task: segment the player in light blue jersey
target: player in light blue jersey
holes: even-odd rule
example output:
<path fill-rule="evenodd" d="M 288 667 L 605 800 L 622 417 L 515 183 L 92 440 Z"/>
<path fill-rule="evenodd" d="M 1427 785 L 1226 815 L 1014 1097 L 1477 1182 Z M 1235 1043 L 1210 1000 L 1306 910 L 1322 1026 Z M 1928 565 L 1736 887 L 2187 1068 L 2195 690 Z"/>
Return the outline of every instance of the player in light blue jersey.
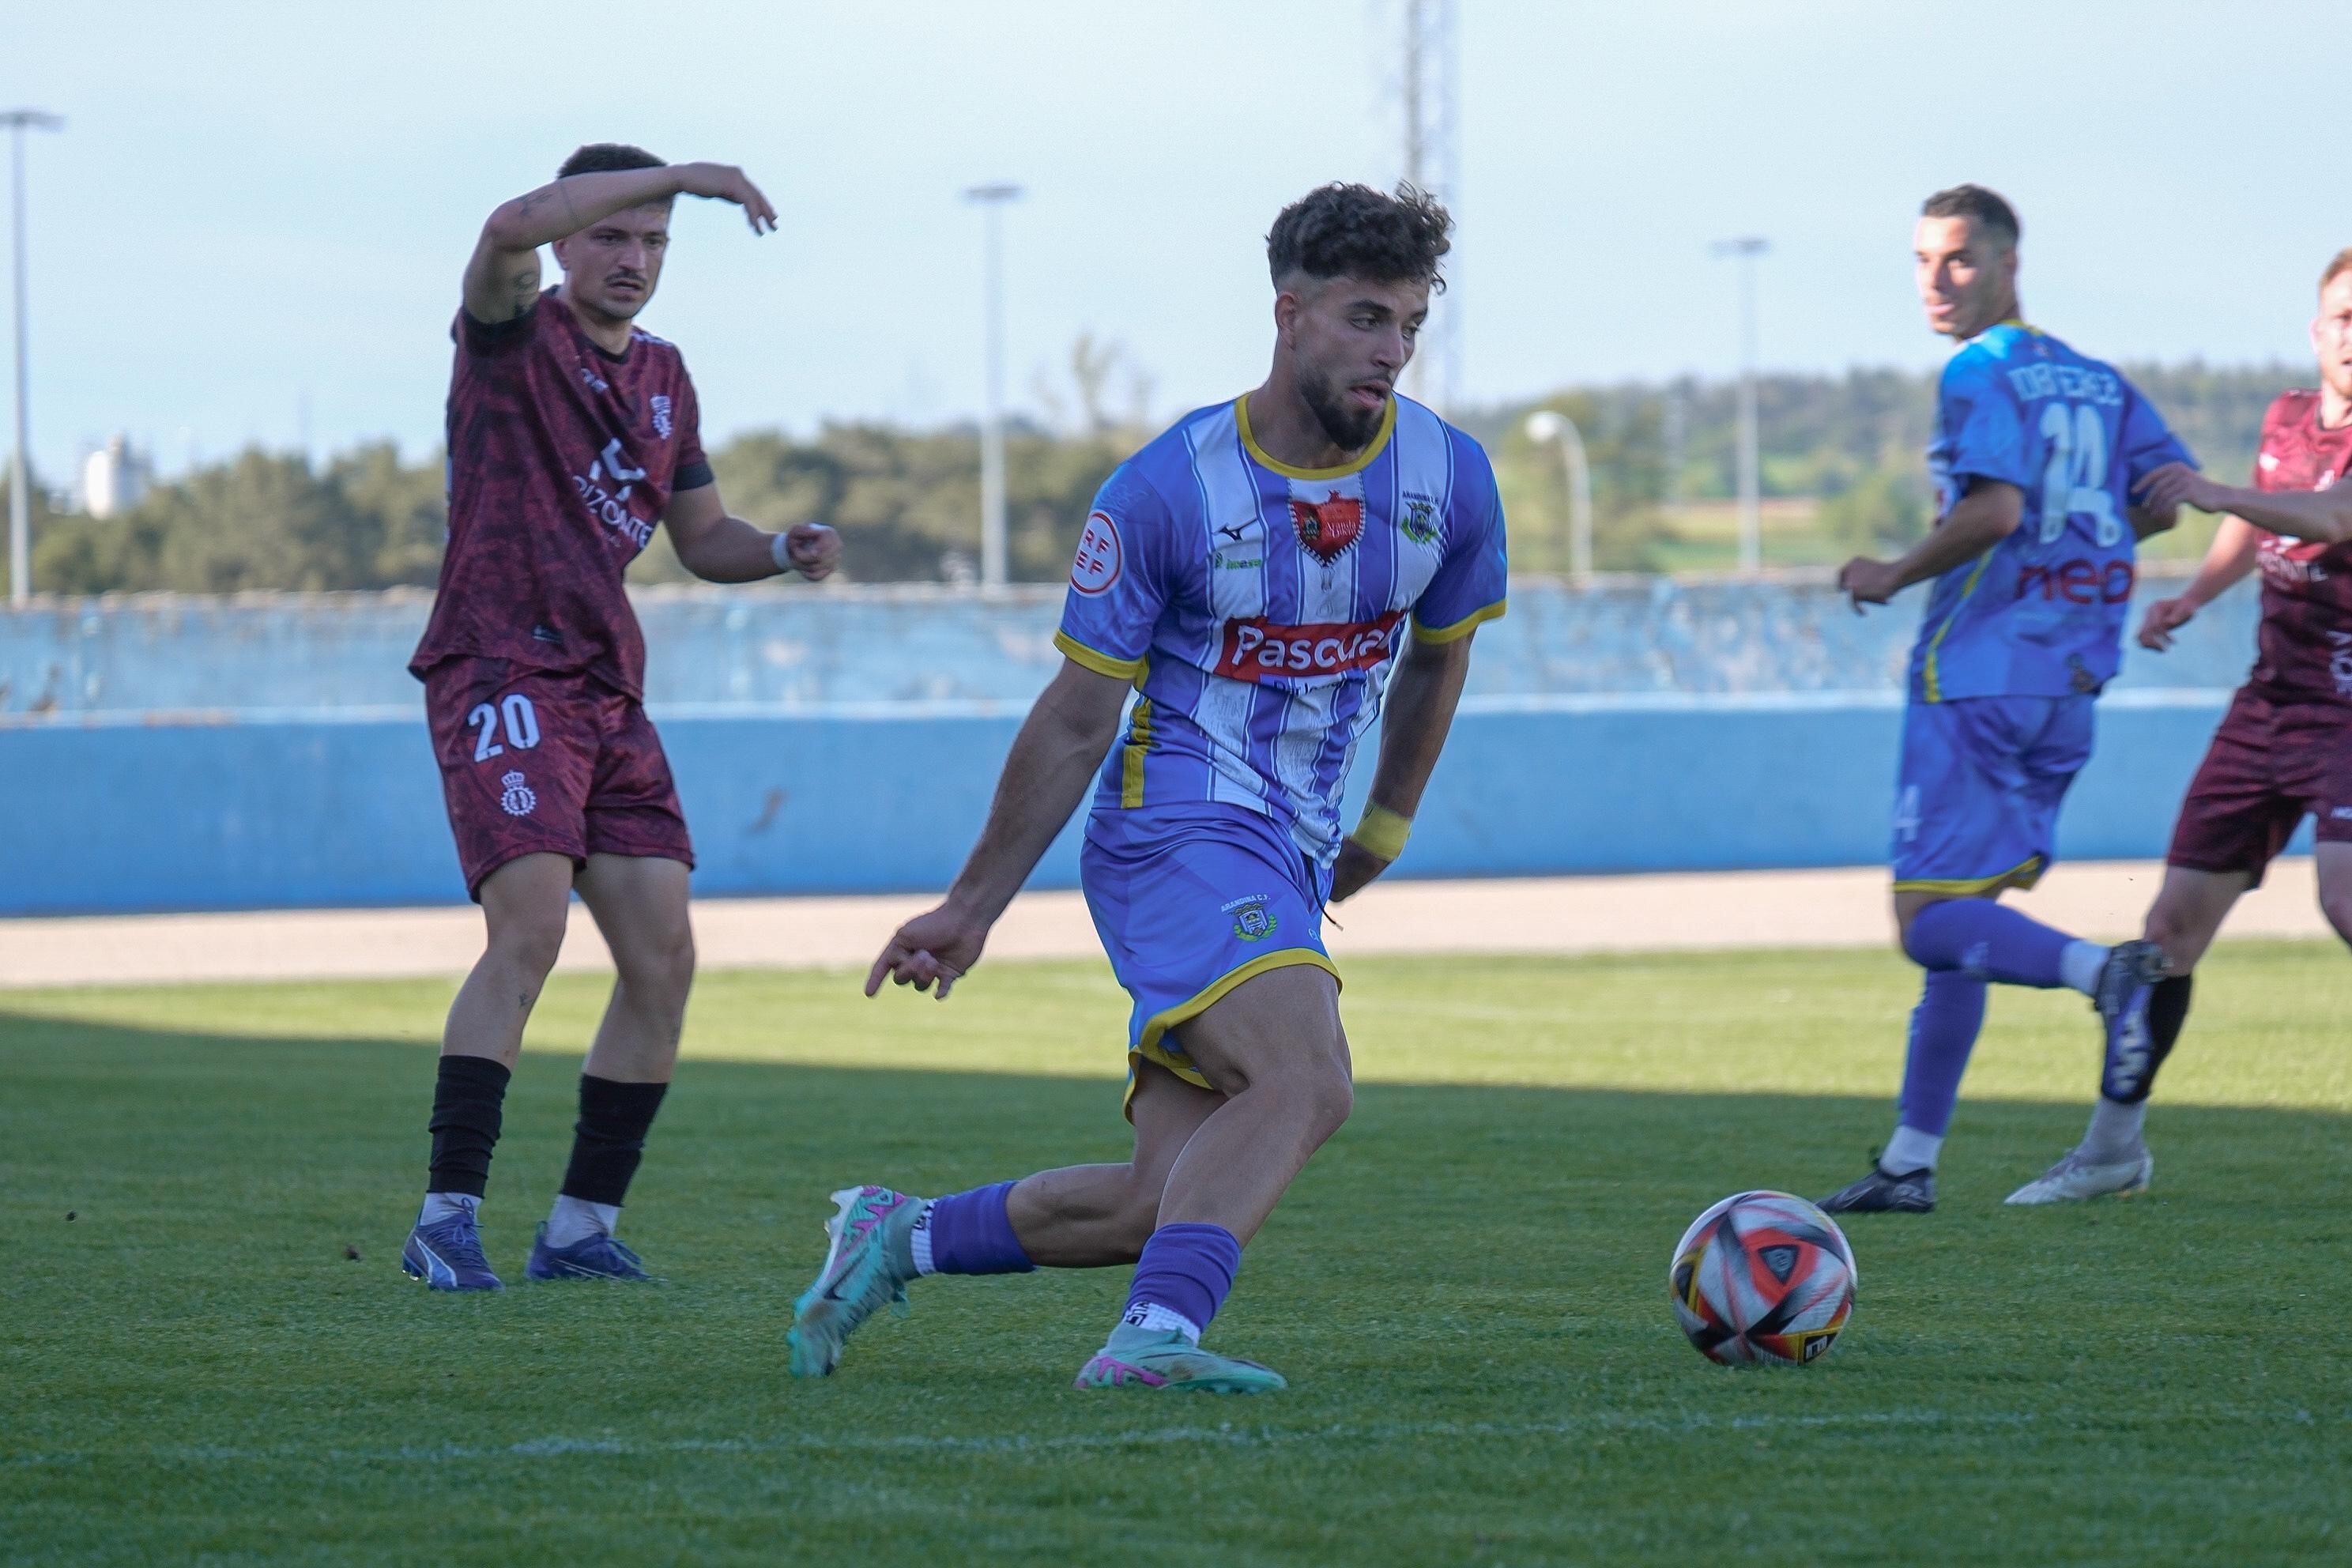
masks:
<path fill-rule="evenodd" d="M 2021 321 L 2016 286 L 2018 221 L 2007 203 L 1988 189 L 1962 184 L 1927 201 L 1914 239 L 1918 284 L 1932 328 L 1960 343 L 1942 376 L 1930 462 L 1940 519 L 1927 539 L 1897 562 L 1856 558 L 1839 575 L 1858 611 L 1922 580 L 1934 584 L 1911 662 L 1895 825 L 1894 899 L 1902 950 L 1927 971 L 1923 997 L 1913 1016 L 1896 1130 L 1868 1174 L 1822 1202 L 1829 1211 L 1927 1211 L 1935 1205 L 1935 1170 L 1991 982 L 2083 991 L 2099 1012 L 2111 1068 L 2147 1053 L 2149 993 L 2162 973 L 2159 950 L 2144 941 L 2106 947 L 2072 938 L 1995 902 L 2008 888 L 2031 888 L 2053 861 L 2055 820 L 2064 794 L 2093 749 L 2093 702 L 2117 668 L 2138 539 L 2172 526 L 2173 509 L 2156 513 L 2132 504 L 2139 484 L 2165 464 L 2192 461 L 2153 407 L 2122 375 Z"/>
<path fill-rule="evenodd" d="M 847 1335 L 920 1275 L 1136 1264 L 1126 1310 L 1077 1385 L 1257 1392 L 1284 1386 L 1273 1371 L 1200 1348 L 1249 1241 L 1307 1160 L 1349 1115 L 1353 1090 L 1336 971 L 1319 936 L 1323 908 L 1360 889 L 1396 859 L 1454 712 L 1475 627 L 1505 608 L 1505 533 L 1494 475 L 1477 443 L 1393 390 L 1440 278 L 1451 219 L 1425 195 L 1333 184 L 1285 209 L 1267 237 L 1277 337 L 1270 374 L 1253 393 L 1188 415 L 1111 476 L 1085 522 L 1056 640 L 1066 659 L 1014 741 L 982 838 L 942 905 L 900 927 L 868 977 L 947 993 L 978 962 L 990 929 L 1095 780 L 1081 861 L 1082 886 L 1116 975 L 1133 1000 L 1126 1046 L 1134 1156 L 1125 1163 L 1064 1168 L 929 1201 L 873 1184 L 837 1192 L 826 1261 L 795 1308 L 791 1368 L 801 1376 L 832 1372 Z M 1359 743 L 1386 707 L 1369 810 L 1344 836 L 1338 804 Z"/>

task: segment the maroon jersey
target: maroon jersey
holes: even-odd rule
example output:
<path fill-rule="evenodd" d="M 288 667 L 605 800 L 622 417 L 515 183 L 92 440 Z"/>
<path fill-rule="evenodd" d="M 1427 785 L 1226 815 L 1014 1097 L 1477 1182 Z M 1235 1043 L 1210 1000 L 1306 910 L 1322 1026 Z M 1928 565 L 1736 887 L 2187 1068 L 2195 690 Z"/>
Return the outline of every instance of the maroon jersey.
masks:
<path fill-rule="evenodd" d="M 485 326 L 460 310 L 453 331 L 457 350 L 447 411 L 449 535 L 433 614 L 409 667 L 421 679 L 438 663 L 463 657 L 499 658 L 522 668 L 585 672 L 632 698 L 642 699 L 644 640 L 623 588 L 624 570 L 649 542 L 673 492 L 712 482 L 698 438 L 698 405 L 681 355 L 671 343 L 637 329 L 617 357 L 595 345 L 551 289 L 530 312 L 510 321 Z"/>
<path fill-rule="evenodd" d="M 2331 545 L 2264 531 L 2258 552 L 2263 588 L 2257 659 L 2250 682 L 2274 701 L 2352 704 L 2352 542 Z M 2352 425 L 2331 430 L 2320 426 L 2317 391 L 2301 390 L 2283 394 L 2266 414 L 2254 478 L 2255 488 L 2267 491 L 2315 490 L 2334 485 L 2352 465 Z"/>

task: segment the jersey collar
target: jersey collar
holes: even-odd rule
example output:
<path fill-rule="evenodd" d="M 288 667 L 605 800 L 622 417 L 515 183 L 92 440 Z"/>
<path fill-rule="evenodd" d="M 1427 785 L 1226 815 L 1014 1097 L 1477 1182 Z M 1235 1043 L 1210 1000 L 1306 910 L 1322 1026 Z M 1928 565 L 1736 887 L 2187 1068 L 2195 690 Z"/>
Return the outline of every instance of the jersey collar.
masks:
<path fill-rule="evenodd" d="M 1302 480 L 1337 479 L 1360 472 L 1377 459 L 1391 437 L 1397 418 L 1397 398 L 1393 394 L 1390 396 L 1377 436 L 1357 458 L 1343 465 L 1323 468 L 1309 468 L 1286 464 L 1272 458 L 1261 447 L 1254 435 L 1248 411 L 1248 394 L 1243 394 L 1234 404 L 1238 432 L 1247 452 L 1255 461 L 1284 477 Z"/>

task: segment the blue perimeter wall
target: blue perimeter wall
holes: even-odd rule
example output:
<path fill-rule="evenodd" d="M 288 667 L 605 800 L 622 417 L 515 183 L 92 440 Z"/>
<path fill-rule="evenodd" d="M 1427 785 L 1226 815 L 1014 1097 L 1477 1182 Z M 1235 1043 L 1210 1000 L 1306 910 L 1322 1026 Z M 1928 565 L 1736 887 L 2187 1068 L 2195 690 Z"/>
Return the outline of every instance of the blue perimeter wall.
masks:
<path fill-rule="evenodd" d="M 436 903 L 463 900 L 415 684 L 401 669 L 430 601 L 400 595 L 211 600 L 151 597 L 50 603 L 0 621 L 0 914 Z M 1818 584 L 1640 581 L 1586 590 L 1515 582 L 1511 616 L 1479 634 L 1472 684 L 1400 874 L 1435 877 L 1871 864 L 1885 858 L 1901 707 L 1901 676 L 1918 598 L 1862 618 Z M 920 890 L 943 887 L 971 843 L 1021 714 L 1059 661 L 1050 646 L 1059 594 L 1028 589 L 989 603 L 940 590 L 655 590 L 638 599 L 652 652 L 647 699 L 669 750 L 700 857 L 702 895 Z M 2207 610 L 2171 655 L 2134 655 L 2101 705 L 2099 750 L 2065 806 L 2062 857 L 2159 856 L 2180 794 L 2252 651 L 2252 595 L 2240 591 Z M 1073 825 L 1043 863 L 1033 885 L 1073 885 L 1078 829 Z M 1359 800 L 1370 773 L 1368 749 L 1352 781 Z"/>

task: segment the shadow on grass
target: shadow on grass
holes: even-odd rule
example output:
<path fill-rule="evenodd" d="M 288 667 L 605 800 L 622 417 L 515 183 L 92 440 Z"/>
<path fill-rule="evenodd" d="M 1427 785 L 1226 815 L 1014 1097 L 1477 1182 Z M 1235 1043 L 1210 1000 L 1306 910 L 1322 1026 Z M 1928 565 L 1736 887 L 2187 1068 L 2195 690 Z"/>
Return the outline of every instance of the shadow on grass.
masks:
<path fill-rule="evenodd" d="M 1291 1371 L 1297 1386 L 1237 1418 L 1229 1405 L 1073 1397 L 1066 1378 L 1118 1308 L 1124 1269 L 919 1285 L 917 1321 L 869 1330 L 842 1377 L 808 1386 L 782 1376 L 782 1327 L 818 1258 L 828 1190 L 864 1179 L 933 1193 L 1124 1152 L 1115 1080 L 688 1061 L 660 1121 L 624 1229 L 672 1283 L 658 1290 L 535 1286 L 481 1300 L 431 1299 L 397 1280 L 396 1256 L 422 1177 L 432 1052 L 412 1042 L 236 1038 L 0 1014 L 0 1187 L 9 1267 L 0 1274 L 0 1492 L 31 1555 L 345 1555 L 383 1529 L 383 1551 L 596 1560 L 616 1531 L 698 1561 L 760 1561 L 782 1542 L 1087 1562 L 1469 1561 L 1479 1541 L 1519 1542 L 1512 1561 L 1686 1559 L 1761 1530 L 1831 1534 L 1860 1555 L 1936 1538 L 1907 1475 L 1952 1477 L 1933 1507 L 2044 1521 L 2037 1559 L 2208 1542 L 2312 1543 L 2347 1453 L 2346 1331 L 2325 1298 L 2352 1264 L 2343 1114 L 2159 1107 L 2158 1189 L 2148 1199 L 2055 1211 L 2004 1211 L 1999 1198 L 2074 1139 L 2081 1108 L 2011 1102 L 1963 1105 L 1937 1215 L 1854 1224 L 1864 1289 L 1854 1331 L 1819 1372 L 1782 1379 L 1721 1375 L 1680 1346 L 1663 1302 L 1666 1252 L 1690 1215 L 1725 1192 L 1762 1184 L 1817 1194 L 1857 1173 L 1890 1112 L 1870 1098 L 1373 1084 L 1251 1251 L 1220 1339 Z M 485 1223 L 492 1259 L 514 1272 L 567 1155 L 574 1062 L 527 1054 L 512 1088 Z M 1687 1514 L 1719 1467 L 1765 1459 L 1808 1470 L 1807 1488 L 1748 1496 L 1738 1523 Z"/>

